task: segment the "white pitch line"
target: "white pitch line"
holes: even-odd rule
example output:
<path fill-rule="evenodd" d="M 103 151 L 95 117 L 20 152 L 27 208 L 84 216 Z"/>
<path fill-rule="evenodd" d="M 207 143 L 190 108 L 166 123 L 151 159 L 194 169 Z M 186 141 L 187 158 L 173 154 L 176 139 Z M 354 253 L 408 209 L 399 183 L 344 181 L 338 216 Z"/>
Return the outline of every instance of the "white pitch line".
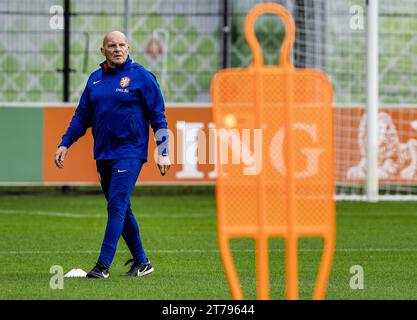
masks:
<path fill-rule="evenodd" d="M 0 251 L 0 255 L 37 254 L 97 254 L 101 252 L 97 250 L 29 250 L 14 251 L 6 250 Z M 335 251 L 338 252 L 417 252 L 417 248 L 336 248 Z M 156 253 L 160 254 L 165 253 L 169 254 L 196 253 L 219 253 L 219 249 L 209 249 L 205 250 L 199 249 L 164 249 L 160 250 L 156 249 L 157 250 L 147 250 L 147 252 L 152 253 Z M 299 249 L 299 252 L 322 252 L 322 249 Z M 233 250 L 233 252 L 248 253 L 254 253 L 254 250 L 246 249 L 241 249 L 239 250 Z M 285 252 L 285 249 L 270 249 L 269 252 Z M 118 250 L 118 253 L 129 253 L 129 250 Z"/>
<path fill-rule="evenodd" d="M 39 211 L 17 210 L 0 209 L 0 215 L 16 215 L 14 216 L 23 215 L 38 216 L 55 217 L 59 217 L 80 219 L 101 218 L 107 218 L 107 213 L 99 214 L 83 214 L 77 213 L 59 212 Z M 190 218 L 201 218 L 208 217 L 211 215 L 202 213 L 180 214 L 176 214 L 144 213 L 138 213 L 137 216 L 139 218 Z"/>
<path fill-rule="evenodd" d="M 0 215 L 24 215 L 39 216 L 58 217 L 73 218 L 77 218 L 81 219 L 86 218 L 99 218 L 103 217 L 103 215 L 99 215 L 83 214 L 72 213 L 58 212 L 38 211 L 16 210 L 12 210 L 0 209 Z"/>
<path fill-rule="evenodd" d="M 338 213 L 337 215 L 341 217 L 355 217 L 374 218 L 395 217 L 413 217 L 417 216 L 417 212 L 388 212 L 383 214 L 375 213 L 368 213 L 364 214 L 362 213 L 347 212 L 343 213 Z"/>
<path fill-rule="evenodd" d="M 0 215 L 22 215 L 37 216 L 56 217 L 67 218 L 82 219 L 107 218 L 107 214 L 104 210 L 102 214 L 89 214 L 87 213 L 83 214 L 79 213 L 61 212 L 52 211 L 30 210 L 20 210 L 0 209 Z M 197 212 L 189 213 L 179 213 L 181 214 L 171 213 L 164 214 L 158 213 L 144 213 L 138 212 L 137 215 L 138 218 L 169 218 L 173 219 L 182 218 L 201 218 L 215 216 L 215 212 L 211 213 L 195 213 Z M 376 214 L 344 213 L 339 213 L 338 216 L 343 217 L 403 217 L 416 217 L 417 213 L 411 212 L 409 213 Z"/>

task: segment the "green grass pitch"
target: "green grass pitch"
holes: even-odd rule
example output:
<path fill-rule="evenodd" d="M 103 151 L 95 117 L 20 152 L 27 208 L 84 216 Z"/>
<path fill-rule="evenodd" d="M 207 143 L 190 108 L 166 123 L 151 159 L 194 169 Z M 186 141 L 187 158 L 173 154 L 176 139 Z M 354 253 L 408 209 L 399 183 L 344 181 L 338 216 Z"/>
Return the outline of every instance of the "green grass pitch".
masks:
<path fill-rule="evenodd" d="M 141 278 L 125 278 L 120 275 L 128 269 L 122 265 L 130 256 L 126 246 L 121 239 L 112 267 L 110 279 L 102 280 L 65 278 L 64 289 L 50 289 L 51 265 L 61 265 L 65 272 L 73 268 L 80 268 L 89 271 L 97 259 L 106 223 L 106 204 L 103 196 L 99 194 L 76 194 L 44 193 L 28 195 L 0 195 L 0 299 L 231 299 L 219 254 L 216 235 L 215 197 L 212 188 L 153 188 L 137 187 L 132 198 L 132 206 L 138 220 L 145 249 L 155 269 L 154 274 Z M 327 293 L 327 299 L 417 299 L 417 202 L 382 202 L 377 204 L 338 202 L 337 207 L 337 243 Z M 301 299 L 310 299 L 320 258 L 322 242 L 318 239 L 301 239 L 299 248 L 300 294 Z M 253 239 L 241 239 L 231 241 L 236 265 L 246 299 L 255 299 L 255 260 Z M 284 261 L 283 240 L 271 239 L 270 245 L 271 295 L 272 299 L 284 299 Z M 364 273 L 364 288 L 354 290 L 349 285 L 351 277 L 350 268 L 355 265 L 363 266 Z"/>

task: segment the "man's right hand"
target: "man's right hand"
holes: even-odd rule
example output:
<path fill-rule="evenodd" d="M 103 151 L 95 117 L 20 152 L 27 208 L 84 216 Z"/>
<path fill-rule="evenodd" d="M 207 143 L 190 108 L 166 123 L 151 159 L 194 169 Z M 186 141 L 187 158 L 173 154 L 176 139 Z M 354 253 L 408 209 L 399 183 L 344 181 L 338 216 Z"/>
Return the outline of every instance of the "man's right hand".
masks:
<path fill-rule="evenodd" d="M 61 169 L 65 167 L 64 166 L 63 162 L 65 158 L 68 151 L 68 148 L 64 147 L 65 146 L 60 146 L 56 152 L 55 153 L 55 163 L 57 167 Z"/>

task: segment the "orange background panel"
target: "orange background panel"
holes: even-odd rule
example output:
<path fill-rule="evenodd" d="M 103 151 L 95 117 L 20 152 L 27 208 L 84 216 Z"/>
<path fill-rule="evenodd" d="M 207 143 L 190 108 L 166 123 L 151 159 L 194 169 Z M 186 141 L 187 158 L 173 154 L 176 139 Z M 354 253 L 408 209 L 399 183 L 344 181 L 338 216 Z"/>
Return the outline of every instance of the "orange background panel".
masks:
<path fill-rule="evenodd" d="M 75 106 L 71 107 L 59 107 L 47 106 L 44 113 L 43 164 L 43 178 L 46 183 L 89 183 L 98 184 L 92 150 L 93 142 L 90 130 L 77 142 L 70 149 L 69 156 L 65 161 L 65 170 L 59 170 L 54 166 L 53 155 L 68 125 L 75 110 Z M 361 158 L 358 139 L 359 134 L 360 120 L 364 113 L 364 107 L 352 107 L 334 108 L 335 138 L 336 178 L 337 184 L 364 184 L 364 179 L 347 179 L 348 169 L 358 164 Z M 178 148 L 181 144 L 176 133 L 176 125 L 178 121 L 195 122 L 202 123 L 206 137 L 206 158 L 208 163 L 209 141 L 208 136 L 208 124 L 213 121 L 212 108 L 202 105 L 195 106 L 167 107 L 166 114 L 168 121 L 169 129 L 175 134 L 174 141 L 174 148 L 171 148 L 170 157 L 178 163 Z M 155 149 L 155 143 L 151 132 L 149 147 L 148 163 L 144 165 L 140 177 L 141 183 L 178 183 L 213 183 L 214 179 L 208 177 L 208 173 L 212 171 L 215 166 L 208 164 L 197 164 L 198 171 L 203 172 L 203 177 L 189 179 L 177 178 L 176 174 L 183 169 L 181 164 L 174 164 L 167 175 L 163 177 L 159 174 L 153 159 L 153 153 Z M 405 109 L 406 108 L 380 106 L 380 112 L 385 112 L 391 116 L 397 132 L 400 143 L 405 145 L 410 139 L 417 140 L 417 130 L 412 127 L 412 123 L 417 117 L 417 107 Z M 400 170 L 410 162 L 405 162 L 390 178 L 383 181 L 390 184 L 415 184 L 417 180 L 415 177 L 408 180 L 401 179 L 399 175 Z M 276 98 L 279 92 L 271 91 L 269 86 L 265 86 L 266 94 L 266 103 L 277 103 Z M 311 138 L 307 136 L 306 139 L 310 142 Z M 303 131 L 296 133 L 303 135 Z M 304 163 L 296 163 L 297 166 Z"/>
<path fill-rule="evenodd" d="M 404 108 L 397 106 L 388 107 L 381 105 L 379 108 L 379 115 L 386 114 L 391 121 L 387 123 L 387 119 L 379 119 L 379 125 L 381 129 L 385 129 L 393 135 L 389 141 L 389 135 L 384 135 L 379 152 L 379 166 L 385 161 L 390 159 L 394 164 L 394 171 L 391 171 L 388 177 L 384 179 L 380 179 L 380 183 L 394 185 L 398 184 L 405 185 L 415 185 L 417 180 L 416 175 L 407 179 L 401 178 L 400 172 L 412 163 L 412 158 L 408 152 L 407 144 L 414 145 L 417 141 L 417 129 L 414 122 L 417 118 L 417 110 L 416 106 L 409 108 Z M 334 117 L 336 142 L 335 153 L 337 167 L 336 174 L 336 180 L 337 184 L 365 184 L 367 180 L 356 178 L 348 178 L 347 174 L 350 168 L 357 166 L 364 157 L 361 153 L 359 141 L 362 138 L 362 144 L 366 145 L 366 141 L 360 135 L 360 126 L 362 118 L 365 113 L 365 107 L 354 107 L 336 108 Z M 394 148 L 395 152 L 389 157 L 383 156 L 390 148 Z M 390 124 L 389 128 L 384 126 Z"/>
<path fill-rule="evenodd" d="M 61 108 L 47 107 L 44 111 L 44 126 L 43 175 L 44 183 L 65 182 L 73 183 L 77 182 L 88 183 L 99 183 L 96 171 L 95 163 L 93 160 L 93 141 L 90 128 L 85 135 L 70 147 L 67 157 L 64 161 L 64 169 L 58 169 L 54 162 L 54 155 L 58 145 L 70 122 L 76 108 L 69 107 Z"/>

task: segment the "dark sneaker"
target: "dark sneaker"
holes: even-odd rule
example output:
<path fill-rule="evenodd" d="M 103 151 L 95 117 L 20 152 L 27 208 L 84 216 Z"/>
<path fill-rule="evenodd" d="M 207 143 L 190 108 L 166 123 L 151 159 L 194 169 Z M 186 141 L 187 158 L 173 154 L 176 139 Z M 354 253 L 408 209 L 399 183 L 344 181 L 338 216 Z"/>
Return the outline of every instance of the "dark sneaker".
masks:
<path fill-rule="evenodd" d="M 125 273 L 126 276 L 130 276 L 137 277 L 144 276 L 153 272 L 154 270 L 149 260 L 148 261 L 147 263 L 141 263 L 139 262 L 135 259 L 129 259 L 125 264 L 125 266 L 133 262 L 133 263 L 130 269 L 127 273 Z"/>
<path fill-rule="evenodd" d="M 103 264 L 101 262 L 97 262 L 95 266 L 91 271 L 87 273 L 86 277 L 89 278 L 108 278 L 110 275 L 108 268 Z"/>

